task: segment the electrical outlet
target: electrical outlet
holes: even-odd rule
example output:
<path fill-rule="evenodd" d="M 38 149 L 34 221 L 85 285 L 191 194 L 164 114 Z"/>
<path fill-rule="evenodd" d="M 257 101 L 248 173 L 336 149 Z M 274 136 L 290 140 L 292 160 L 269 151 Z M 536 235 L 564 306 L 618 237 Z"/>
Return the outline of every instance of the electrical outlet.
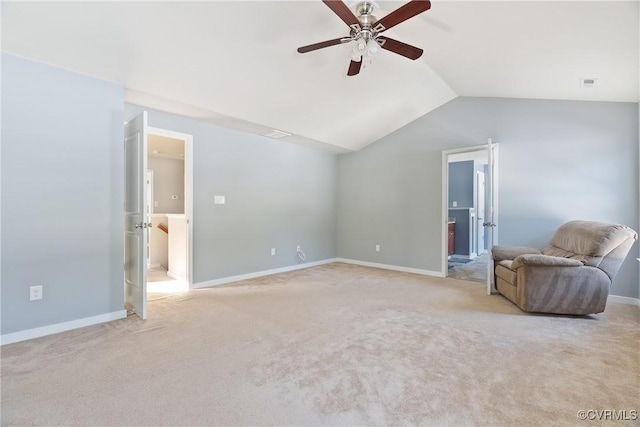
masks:
<path fill-rule="evenodd" d="M 276 254 L 276 248 L 271 248 L 271 256 L 275 256 Z"/>
<path fill-rule="evenodd" d="M 43 288 L 42 284 L 37 286 L 31 286 L 30 289 L 30 299 L 31 301 L 36 300 L 41 300 L 43 297 Z"/>
<path fill-rule="evenodd" d="M 452 201 L 452 207 L 457 207 L 457 201 Z"/>
<path fill-rule="evenodd" d="M 376 244 L 375 248 L 376 252 L 380 252 L 380 248 L 381 249 L 379 244 Z"/>

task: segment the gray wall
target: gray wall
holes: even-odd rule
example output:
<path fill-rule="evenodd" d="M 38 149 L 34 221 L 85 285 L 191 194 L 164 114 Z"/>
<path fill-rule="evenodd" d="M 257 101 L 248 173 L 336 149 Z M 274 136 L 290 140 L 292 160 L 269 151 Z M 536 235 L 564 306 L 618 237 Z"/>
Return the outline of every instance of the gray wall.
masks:
<path fill-rule="evenodd" d="M 638 104 L 459 97 L 358 152 L 341 155 L 339 159 L 338 218 L 338 257 L 439 271 L 441 267 L 441 150 L 485 144 L 489 136 L 500 144 L 499 162 L 499 234 L 500 244 L 544 247 L 559 224 L 575 218 L 627 224 L 638 231 Z M 638 298 L 638 263 L 634 259 L 638 251 L 637 242 L 613 283 L 612 294 Z M 379 242 L 384 250 L 376 254 L 373 245 Z"/>
<path fill-rule="evenodd" d="M 470 208 L 474 208 L 474 161 L 463 161 L 461 162 L 453 162 L 449 163 L 449 208 L 453 207 L 453 201 L 457 203 L 456 207 L 460 208 L 465 207 Z"/>
<path fill-rule="evenodd" d="M 2 54 L 2 213 L 1 306 L 2 334 L 123 310 L 123 273 L 122 214 L 123 192 L 123 89 L 121 85 L 92 78 L 9 55 Z M 33 285 L 43 285 L 43 300 L 29 302 L 29 287 Z"/>
<path fill-rule="evenodd" d="M 428 136 L 422 134 L 422 130 L 413 131 L 410 125 L 357 152 L 340 155 L 338 166 L 338 220 L 337 253 L 338 257 L 436 271 L 440 270 L 442 232 L 441 227 L 442 191 L 441 154 L 437 147 L 432 145 Z M 375 252 L 375 244 L 381 244 L 381 252 Z"/>
<path fill-rule="evenodd" d="M 455 248 L 454 255 L 470 255 L 470 213 L 469 209 L 450 209 L 448 212 L 448 218 L 455 218 L 454 235 L 454 246 Z"/>
<path fill-rule="evenodd" d="M 184 213 L 184 160 L 156 157 L 149 156 L 148 160 L 147 169 L 154 171 L 153 177 L 154 185 L 153 196 L 151 196 L 152 203 L 157 202 L 158 206 L 154 207 L 154 213 Z M 172 195 L 177 195 L 179 199 L 172 199 Z"/>
<path fill-rule="evenodd" d="M 326 152 L 240 132 L 170 114 L 147 109 L 150 126 L 193 135 L 194 203 L 193 221 L 194 235 L 193 279 L 195 283 L 231 276 L 295 265 L 296 245 L 301 245 L 309 262 L 327 259 L 335 257 L 337 155 Z M 141 112 L 143 108 L 126 104 L 125 115 L 128 120 Z M 225 195 L 226 205 L 214 205 L 214 195 Z M 270 256 L 270 248 L 276 248 L 276 256 Z"/>
<path fill-rule="evenodd" d="M 141 111 L 140 107 L 125 105 L 122 86 L 9 55 L 2 55 L 2 186 L 1 333 L 5 334 L 123 310 L 123 121 Z M 199 282 L 241 274 L 294 265 L 296 245 L 301 244 L 309 262 L 335 257 L 337 158 L 334 154 L 221 128 L 201 122 L 150 110 L 149 125 L 194 135 L 194 281 Z M 44 300 L 29 302 L 29 288 L 33 285 L 43 285 Z M 227 205 L 213 205 L 213 195 L 226 195 Z M 277 248 L 277 256 L 270 256 L 271 247 Z"/>

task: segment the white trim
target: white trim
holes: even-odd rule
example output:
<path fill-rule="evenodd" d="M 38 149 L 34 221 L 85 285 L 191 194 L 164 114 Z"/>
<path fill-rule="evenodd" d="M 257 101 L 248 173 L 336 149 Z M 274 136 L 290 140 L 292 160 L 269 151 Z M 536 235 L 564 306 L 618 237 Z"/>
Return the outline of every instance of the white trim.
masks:
<path fill-rule="evenodd" d="M 151 218 L 154 214 L 155 208 L 154 203 L 155 205 L 155 200 L 148 200 L 150 199 L 154 199 L 154 170 L 150 169 L 147 169 L 147 177 L 148 183 L 147 181 L 148 194 L 149 196 L 147 200 L 148 211 L 147 215 Z M 147 166 L 148 168 L 148 163 Z"/>
<path fill-rule="evenodd" d="M 268 270 L 233 276 L 202 282 L 194 283 L 192 286 L 193 289 L 206 288 L 230 283 L 245 280 L 271 275 L 298 270 L 331 263 L 338 261 L 336 258 L 329 259 L 307 263 L 294 265 L 286 267 Z"/>
<path fill-rule="evenodd" d="M 448 156 L 450 152 L 455 152 L 458 150 L 447 150 L 442 152 L 442 179 L 441 202 L 442 209 L 441 216 L 441 221 L 447 225 L 441 227 L 441 273 L 445 278 L 448 271 L 448 217 L 448 187 L 449 167 Z"/>
<path fill-rule="evenodd" d="M 493 165 L 494 163 L 493 177 L 494 179 L 492 185 L 495 191 L 493 195 L 493 210 L 494 220 L 497 224 L 500 221 L 499 216 L 499 149 L 500 145 L 496 142 L 492 142 L 493 150 Z M 493 240 L 493 245 L 499 245 L 499 226 L 497 226 L 494 231 Z"/>
<path fill-rule="evenodd" d="M 630 305 L 633 305 L 640 308 L 640 299 L 636 298 L 627 297 L 614 295 L 609 295 L 607 301 L 608 302 L 612 302 Z"/>
<path fill-rule="evenodd" d="M 55 324 L 6 334 L 0 336 L 0 345 L 4 345 L 27 340 L 55 334 L 84 327 L 120 319 L 128 317 L 125 309 L 113 312 L 74 320 Z"/>
<path fill-rule="evenodd" d="M 336 258 L 334 262 L 340 262 L 364 266 L 383 269 L 404 272 L 422 275 L 438 277 L 445 277 L 441 272 L 407 267 L 399 266 L 377 263 L 355 260 L 342 258 Z"/>

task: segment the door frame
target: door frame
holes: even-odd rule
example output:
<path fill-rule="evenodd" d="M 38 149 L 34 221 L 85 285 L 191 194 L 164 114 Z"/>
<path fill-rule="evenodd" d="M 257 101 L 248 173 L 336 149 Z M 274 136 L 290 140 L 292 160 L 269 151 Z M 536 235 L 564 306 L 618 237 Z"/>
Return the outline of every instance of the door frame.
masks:
<path fill-rule="evenodd" d="M 185 278 L 190 290 L 193 284 L 193 186 L 193 135 L 155 127 L 147 126 L 147 134 L 152 135 L 161 136 L 184 141 L 185 154 L 184 159 L 185 174 L 184 181 L 184 202 L 185 218 L 187 222 L 187 242 L 186 246 L 187 250 L 186 259 L 187 259 L 186 268 L 187 270 Z"/>
<path fill-rule="evenodd" d="M 480 196 L 480 189 L 482 189 L 482 200 L 485 204 L 487 196 L 486 193 L 486 179 L 484 171 L 475 171 L 475 179 L 474 183 L 476 191 L 474 195 L 476 202 L 476 221 L 477 225 L 476 230 L 476 254 L 479 255 L 489 251 L 484 248 L 486 241 L 486 231 L 484 227 L 480 228 L 480 208 L 479 203 L 481 199 Z M 485 211 L 485 206 L 482 206 L 482 222 L 486 222 L 485 219 L 486 214 Z M 482 247 L 480 247 L 480 238 L 482 235 Z M 483 184 L 479 186 L 480 180 L 481 176 Z"/>
<path fill-rule="evenodd" d="M 449 155 L 468 153 L 479 151 L 484 151 L 488 153 L 488 149 L 487 145 L 479 145 L 468 147 L 445 150 L 442 151 L 442 206 L 441 229 L 442 242 L 441 253 L 441 270 L 443 277 L 448 277 L 448 212 L 449 200 L 448 193 L 449 187 L 448 183 L 449 177 Z M 498 156 L 499 144 L 494 143 L 494 180 L 493 184 L 494 194 L 494 214 L 495 222 L 498 223 L 498 190 L 499 186 L 498 171 Z M 498 230 L 495 229 L 493 245 L 498 245 Z M 487 252 L 490 253 L 490 247 Z"/>

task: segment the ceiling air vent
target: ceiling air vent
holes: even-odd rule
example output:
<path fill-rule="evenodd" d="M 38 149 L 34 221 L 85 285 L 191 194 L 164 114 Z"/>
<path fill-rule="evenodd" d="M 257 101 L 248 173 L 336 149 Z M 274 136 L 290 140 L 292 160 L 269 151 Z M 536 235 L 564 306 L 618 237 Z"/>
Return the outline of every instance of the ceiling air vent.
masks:
<path fill-rule="evenodd" d="M 580 81 L 580 86 L 584 88 L 591 88 L 596 86 L 598 79 L 596 78 L 581 78 Z"/>
<path fill-rule="evenodd" d="M 285 138 L 283 137 L 291 136 L 291 134 L 281 131 L 277 130 L 273 130 L 270 132 L 263 135 L 270 138 L 276 139 Z"/>

